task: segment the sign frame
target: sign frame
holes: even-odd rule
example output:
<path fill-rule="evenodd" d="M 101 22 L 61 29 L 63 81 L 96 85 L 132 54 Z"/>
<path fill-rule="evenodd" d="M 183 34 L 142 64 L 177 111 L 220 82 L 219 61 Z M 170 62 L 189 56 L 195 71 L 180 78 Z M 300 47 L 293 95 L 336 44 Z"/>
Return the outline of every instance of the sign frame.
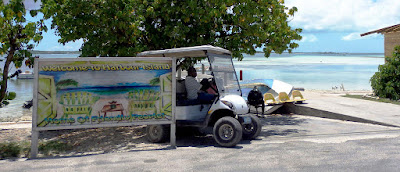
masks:
<path fill-rule="evenodd" d="M 36 158 L 38 153 L 38 139 L 40 131 L 52 130 L 69 129 L 93 128 L 110 127 L 126 126 L 145 125 L 150 125 L 167 124 L 171 125 L 170 130 L 170 143 L 173 148 L 177 147 L 176 146 L 176 119 L 175 115 L 176 99 L 176 58 L 172 57 L 99 57 L 101 58 L 93 57 L 82 57 L 78 58 L 39 58 L 35 59 L 34 66 L 34 77 L 33 100 L 32 123 L 31 152 L 31 158 Z M 93 125 L 87 124 L 67 126 L 38 127 L 38 102 L 39 80 L 39 63 L 44 62 L 76 62 L 78 61 L 82 62 L 97 61 L 107 62 L 124 61 L 133 61 L 131 62 L 140 61 L 146 61 L 150 62 L 163 61 L 171 61 L 172 82 L 171 93 L 171 114 L 172 118 L 170 120 L 156 121 L 142 121 L 126 123 L 106 123 Z"/>

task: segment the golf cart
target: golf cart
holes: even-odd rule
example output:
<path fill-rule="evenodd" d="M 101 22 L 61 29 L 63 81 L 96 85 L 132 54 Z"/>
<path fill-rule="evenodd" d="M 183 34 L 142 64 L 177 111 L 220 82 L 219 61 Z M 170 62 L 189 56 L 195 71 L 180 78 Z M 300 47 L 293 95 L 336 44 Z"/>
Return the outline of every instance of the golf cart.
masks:
<path fill-rule="evenodd" d="M 253 139 L 257 137 L 261 130 L 261 123 L 257 116 L 248 114 L 249 110 L 248 106 L 245 100 L 241 97 L 242 95 L 240 87 L 232 60 L 231 52 L 225 49 L 208 45 L 200 46 L 151 51 L 146 51 L 138 54 L 138 57 L 174 57 L 178 63 L 176 71 L 177 76 L 176 85 L 176 100 L 175 115 L 177 130 L 181 127 L 194 127 L 204 132 L 209 131 L 212 127 L 212 133 L 216 142 L 220 145 L 226 147 L 233 147 L 242 139 Z M 208 103 L 197 103 L 186 99 L 185 83 L 182 77 L 182 72 L 179 63 L 188 58 L 205 57 L 209 60 L 204 62 L 209 66 L 207 67 L 202 66 L 203 72 L 196 77 L 199 79 L 203 79 L 202 84 L 207 83 L 203 81 L 212 82 L 216 87 L 216 95 L 212 102 Z M 152 142 L 162 142 L 167 140 L 170 134 L 169 125 L 149 125 L 146 130 L 148 139 Z M 206 72 L 204 70 L 208 68 Z"/>

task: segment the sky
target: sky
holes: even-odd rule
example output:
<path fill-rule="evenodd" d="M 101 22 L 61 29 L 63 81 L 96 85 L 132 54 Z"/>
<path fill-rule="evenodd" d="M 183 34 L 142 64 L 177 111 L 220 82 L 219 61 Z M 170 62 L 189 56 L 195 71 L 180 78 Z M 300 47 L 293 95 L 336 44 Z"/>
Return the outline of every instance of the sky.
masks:
<path fill-rule="evenodd" d="M 293 52 L 336 52 L 359 53 L 384 53 L 384 39 L 382 34 L 374 34 L 362 37 L 359 34 L 390 26 L 400 23 L 400 0 L 285 0 L 286 7 L 298 7 L 298 12 L 288 20 L 291 27 L 303 29 L 302 35 L 303 39 L 298 41 L 299 47 Z M 60 38 L 55 35 L 55 30 L 50 30 L 44 34 L 44 38 L 35 49 L 46 51 L 78 51 L 83 42 L 82 40 L 61 45 L 56 41 Z M 26 8 L 31 9 L 39 8 L 40 2 L 33 2 L 33 0 L 25 0 Z M 32 21 L 37 20 L 36 18 L 27 17 L 27 19 Z"/>
<path fill-rule="evenodd" d="M 298 11 L 290 21 L 290 25 L 295 28 L 303 28 L 302 34 L 303 38 L 299 43 L 300 47 L 294 51 L 307 52 L 339 52 L 362 53 L 384 53 L 384 39 L 382 34 L 374 34 L 367 36 L 361 37 L 360 34 L 400 23 L 400 0 L 286 0 L 285 5 L 289 7 L 297 7 Z"/>

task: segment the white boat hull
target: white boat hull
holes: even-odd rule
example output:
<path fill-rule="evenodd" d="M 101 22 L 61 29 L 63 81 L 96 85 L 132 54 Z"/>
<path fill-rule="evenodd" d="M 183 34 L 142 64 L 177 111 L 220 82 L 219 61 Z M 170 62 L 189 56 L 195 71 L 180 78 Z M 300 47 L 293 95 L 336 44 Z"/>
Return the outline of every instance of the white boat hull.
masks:
<path fill-rule="evenodd" d="M 278 100 L 279 94 L 281 92 L 286 92 L 289 97 L 292 95 L 292 91 L 295 90 L 293 86 L 287 83 L 278 80 L 270 79 L 255 79 L 257 80 L 253 80 L 241 82 L 242 96 L 247 100 L 248 93 L 256 86 L 261 91 L 263 95 L 266 93 L 270 93 L 274 96 L 275 100 Z M 266 105 L 265 107 L 264 114 L 270 114 L 281 107 L 282 105 L 283 104 L 278 104 L 276 105 L 270 106 Z M 261 114 L 262 109 L 260 106 L 257 110 L 254 106 L 249 106 L 251 112 L 254 113 L 259 112 L 257 113 Z"/>
<path fill-rule="evenodd" d="M 21 73 L 16 77 L 19 79 L 34 79 L 34 77 L 33 73 Z"/>

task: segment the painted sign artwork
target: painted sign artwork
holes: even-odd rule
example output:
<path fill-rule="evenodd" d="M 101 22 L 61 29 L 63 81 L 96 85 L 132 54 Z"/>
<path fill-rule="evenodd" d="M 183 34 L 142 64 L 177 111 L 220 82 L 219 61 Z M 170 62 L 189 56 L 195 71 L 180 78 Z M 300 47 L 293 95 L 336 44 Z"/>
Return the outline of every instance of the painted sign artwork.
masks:
<path fill-rule="evenodd" d="M 133 123 L 143 121 L 167 121 L 172 120 L 171 112 L 172 92 L 172 67 L 171 60 L 155 60 L 151 61 L 145 60 L 101 60 L 94 58 L 82 60 L 81 59 L 62 61 L 38 61 L 37 109 L 36 114 L 37 127 L 67 126 L 109 124 L 116 123 Z"/>

